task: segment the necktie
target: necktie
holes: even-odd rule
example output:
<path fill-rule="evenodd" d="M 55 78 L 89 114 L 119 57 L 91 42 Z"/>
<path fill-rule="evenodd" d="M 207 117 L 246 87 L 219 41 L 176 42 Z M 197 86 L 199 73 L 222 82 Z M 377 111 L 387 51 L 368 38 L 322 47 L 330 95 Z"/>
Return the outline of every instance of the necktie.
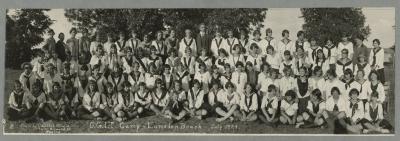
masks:
<path fill-rule="evenodd" d="M 286 68 L 290 69 L 292 65 L 291 64 L 287 65 L 288 64 L 283 64 L 285 68 Z"/>
<path fill-rule="evenodd" d="M 30 81 L 29 76 L 25 75 L 23 76 L 26 78 L 26 82 L 25 82 L 28 89 L 30 90 Z"/>
<path fill-rule="evenodd" d="M 240 84 L 240 77 L 241 73 L 239 73 L 238 76 L 238 84 Z"/>
<path fill-rule="evenodd" d="M 327 48 L 328 52 L 328 56 L 330 59 L 331 55 L 331 49 L 333 48 Z"/>
<path fill-rule="evenodd" d="M 374 53 L 373 58 L 372 65 L 370 66 L 375 66 L 376 64 L 376 55 L 379 50 L 375 50 L 374 48 L 373 53 Z"/>
<path fill-rule="evenodd" d="M 227 42 L 230 48 L 230 52 L 232 55 L 232 48 L 233 44 L 235 41 L 235 39 L 233 39 L 232 44 L 229 39 L 228 37 Z"/>
<path fill-rule="evenodd" d="M 316 50 L 318 49 L 313 49 L 312 52 L 312 59 L 315 60 L 316 54 Z"/>
<path fill-rule="evenodd" d="M 334 111 L 338 111 L 339 110 L 337 104 L 335 104 L 333 110 Z"/>
<path fill-rule="evenodd" d="M 272 104 L 273 100 L 267 99 L 267 107 L 266 105 L 267 109 L 272 108 Z"/>
<path fill-rule="evenodd" d="M 186 57 L 184 57 L 184 62 L 186 67 L 188 67 L 188 65 Z"/>
<path fill-rule="evenodd" d="M 352 115 L 353 117 L 355 113 L 357 108 L 358 108 L 358 104 L 352 104 L 351 102 L 352 111 Z"/>
<path fill-rule="evenodd" d="M 102 63 L 101 58 L 101 57 L 99 57 L 98 64 L 101 65 L 101 61 Z"/>
<path fill-rule="evenodd" d="M 128 106 L 130 102 L 130 96 L 127 94 L 125 94 L 125 105 Z"/>
<path fill-rule="evenodd" d="M 214 94 L 214 104 L 218 102 L 217 96 L 217 92 L 213 92 Z"/>
<path fill-rule="evenodd" d="M 37 96 L 34 101 L 34 104 L 33 105 L 37 106 L 39 102 L 38 101 Z"/>
<path fill-rule="evenodd" d="M 196 95 L 195 97 L 194 93 L 192 93 L 192 106 L 195 107 L 196 99 Z"/>

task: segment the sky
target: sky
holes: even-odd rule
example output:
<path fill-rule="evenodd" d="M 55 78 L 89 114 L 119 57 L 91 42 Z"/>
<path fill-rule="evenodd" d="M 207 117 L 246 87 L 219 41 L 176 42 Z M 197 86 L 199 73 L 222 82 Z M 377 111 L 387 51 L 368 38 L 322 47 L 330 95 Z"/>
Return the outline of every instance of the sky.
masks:
<path fill-rule="evenodd" d="M 393 26 L 395 25 L 395 8 L 375 7 L 369 7 L 367 8 L 362 8 L 362 11 L 366 18 L 365 26 L 369 25 L 371 29 L 371 34 L 364 43 L 366 45 L 371 48 L 372 40 L 376 38 L 381 40 L 381 46 L 386 48 L 394 45 L 395 41 L 395 31 Z M 267 28 L 271 28 L 273 31 L 273 36 L 277 38 L 281 38 L 281 31 L 287 28 L 290 32 L 290 38 L 295 40 L 297 31 L 301 30 L 304 23 L 304 21 L 301 15 L 300 8 L 269 8 L 265 18 L 263 31 Z M 45 13 L 55 22 L 50 27 L 56 31 L 56 35 L 61 32 L 68 33 L 70 28 L 74 27 L 67 19 L 64 15 L 64 9 L 53 9 Z M 69 34 L 64 34 L 66 35 L 66 39 L 69 38 Z"/>

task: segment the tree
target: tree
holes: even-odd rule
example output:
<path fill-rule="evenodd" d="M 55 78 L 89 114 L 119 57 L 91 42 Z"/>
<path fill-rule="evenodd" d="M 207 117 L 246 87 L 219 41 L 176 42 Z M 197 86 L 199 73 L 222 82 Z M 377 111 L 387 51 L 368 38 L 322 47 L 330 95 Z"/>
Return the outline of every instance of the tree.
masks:
<path fill-rule="evenodd" d="M 362 36 L 366 39 L 370 33 L 370 29 L 369 26 L 364 26 L 365 21 L 365 17 L 362 12 L 360 8 L 302 8 L 301 10 L 305 23 L 303 24 L 303 28 L 306 34 L 306 37 L 313 37 L 317 39 L 318 43 L 322 44 L 327 38 L 331 38 L 336 43 L 340 41 L 342 35 L 345 34 L 352 36 L 350 37 Z"/>
<path fill-rule="evenodd" d="M 212 32 L 217 26 L 223 29 L 232 29 L 236 31 L 240 28 L 251 30 L 250 25 L 261 25 L 265 17 L 267 9 L 66 9 L 65 15 L 72 23 L 80 28 L 96 29 L 101 33 L 107 33 L 119 31 L 124 31 L 137 30 L 140 35 L 148 34 L 171 27 L 177 31 L 178 37 L 183 37 L 183 30 L 187 28 L 197 30 L 197 25 L 201 23 L 206 24 L 210 30 Z"/>
<path fill-rule="evenodd" d="M 51 19 L 46 15 L 45 16 L 44 11 L 48 11 L 48 9 L 17 9 L 13 10 L 7 10 L 6 21 L 6 67 L 19 68 L 22 63 L 31 60 L 32 54 L 32 48 L 44 41 L 43 36 L 46 31 L 52 23 Z"/>

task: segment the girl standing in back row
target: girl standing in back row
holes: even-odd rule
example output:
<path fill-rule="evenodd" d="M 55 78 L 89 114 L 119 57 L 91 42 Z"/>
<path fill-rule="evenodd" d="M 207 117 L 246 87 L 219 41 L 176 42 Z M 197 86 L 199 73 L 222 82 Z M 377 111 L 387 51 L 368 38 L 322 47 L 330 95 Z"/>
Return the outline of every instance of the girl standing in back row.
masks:
<path fill-rule="evenodd" d="M 375 70 L 377 72 L 378 76 L 378 80 L 383 84 L 385 84 L 384 69 L 384 51 L 382 47 L 380 47 L 380 40 L 378 39 L 374 39 L 373 42 L 373 47 L 374 47 L 370 53 L 369 58 L 369 62 L 371 66 L 371 70 Z"/>

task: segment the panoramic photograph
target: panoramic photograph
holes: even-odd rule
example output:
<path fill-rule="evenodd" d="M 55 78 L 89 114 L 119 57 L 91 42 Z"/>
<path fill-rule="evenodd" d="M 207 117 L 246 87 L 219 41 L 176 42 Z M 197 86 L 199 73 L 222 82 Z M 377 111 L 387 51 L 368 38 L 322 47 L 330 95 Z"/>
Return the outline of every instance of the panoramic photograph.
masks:
<path fill-rule="evenodd" d="M 395 133 L 395 24 L 395 7 L 348 7 L 344 8 L 198 8 L 171 9 L 166 8 L 128 9 L 6 9 L 6 25 L 4 99 L 4 135 L 32 134 L 36 135 L 61 134 L 72 135 L 89 134 L 158 135 L 162 134 L 185 135 L 327 135 L 383 135 Z"/>

